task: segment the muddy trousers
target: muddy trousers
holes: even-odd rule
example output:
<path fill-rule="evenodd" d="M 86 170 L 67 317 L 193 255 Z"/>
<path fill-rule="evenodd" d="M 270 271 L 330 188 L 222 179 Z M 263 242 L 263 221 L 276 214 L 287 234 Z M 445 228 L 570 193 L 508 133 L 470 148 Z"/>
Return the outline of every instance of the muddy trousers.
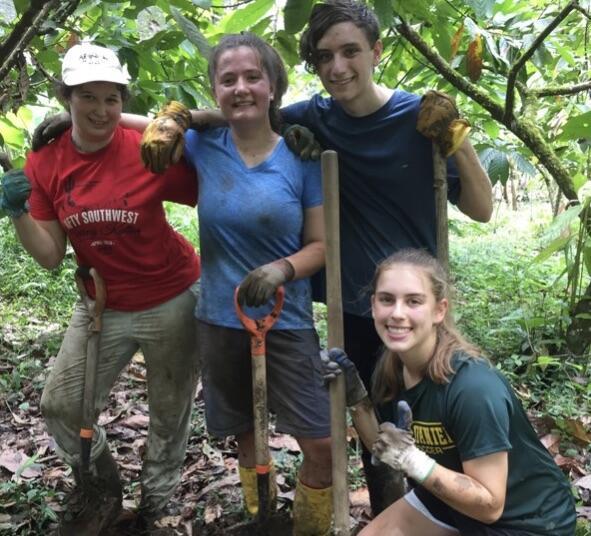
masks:
<path fill-rule="evenodd" d="M 129 362 L 136 351 L 141 350 L 146 364 L 149 413 L 150 421 L 141 477 L 142 507 L 156 509 L 164 507 L 180 481 L 180 472 L 186 450 L 193 399 L 199 370 L 194 313 L 198 289 L 196 284 L 171 300 L 153 308 L 136 312 L 123 312 L 107 309 L 103 314 L 103 327 L 100 340 L 98 373 L 95 404 L 97 417 L 106 405 L 109 393 L 121 371 Z M 57 444 L 57 453 L 71 466 L 79 465 L 79 434 L 81 418 L 87 337 L 87 328 L 90 320 L 84 306 L 78 301 L 54 365 L 46 382 L 41 401 L 41 408 L 47 427 Z M 107 446 L 105 429 L 95 424 L 91 456 L 93 462 Z"/>

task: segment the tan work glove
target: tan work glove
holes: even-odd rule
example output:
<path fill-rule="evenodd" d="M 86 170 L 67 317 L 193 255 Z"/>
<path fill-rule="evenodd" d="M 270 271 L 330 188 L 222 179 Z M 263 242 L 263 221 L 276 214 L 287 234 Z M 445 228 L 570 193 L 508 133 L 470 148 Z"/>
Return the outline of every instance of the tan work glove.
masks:
<path fill-rule="evenodd" d="M 454 100 L 446 94 L 435 90 L 430 90 L 422 97 L 417 122 L 417 130 L 426 137 L 430 139 L 439 146 L 443 155 L 447 157 L 455 153 L 466 137 L 471 129 L 470 123 L 466 119 L 461 119 Z"/>
<path fill-rule="evenodd" d="M 164 172 L 169 166 L 178 162 L 183 154 L 184 146 L 184 134 L 191 124 L 191 114 L 188 108 L 176 101 L 171 101 L 158 113 L 156 117 L 148 126 L 144 132 L 141 142 L 141 156 L 145 166 L 153 172 L 158 173 Z"/>

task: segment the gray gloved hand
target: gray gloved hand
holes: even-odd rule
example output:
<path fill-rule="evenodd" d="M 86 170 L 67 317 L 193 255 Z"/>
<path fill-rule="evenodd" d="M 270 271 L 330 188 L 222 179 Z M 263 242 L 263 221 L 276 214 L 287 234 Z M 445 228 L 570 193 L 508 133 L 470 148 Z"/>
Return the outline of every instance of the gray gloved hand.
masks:
<path fill-rule="evenodd" d="M 380 424 L 380 433 L 372 448 L 372 455 L 382 462 L 405 474 L 420 484 L 428 478 L 436 464 L 435 460 L 416 447 L 410 428 L 412 421 L 412 413 L 406 401 L 399 401 L 398 406 L 398 422 L 403 426 L 408 426 L 407 430 L 388 422 Z"/>
<path fill-rule="evenodd" d="M 287 127 L 283 130 L 282 134 L 289 149 L 294 153 L 299 156 L 301 160 L 318 160 L 322 152 L 322 148 L 315 138 L 313 133 L 307 128 L 300 125 L 295 124 Z"/>
<path fill-rule="evenodd" d="M 412 425 L 412 411 L 408 403 L 404 400 L 400 400 L 397 405 L 396 428 L 401 430 L 410 432 Z M 373 454 L 371 461 L 373 465 L 380 465 L 380 460 Z"/>
<path fill-rule="evenodd" d="M 31 191 L 31 185 L 29 180 L 22 170 L 10 170 L 2 176 L 1 180 L 0 203 L 0 209 L 4 214 L 16 219 L 28 211 L 28 201 Z"/>
<path fill-rule="evenodd" d="M 346 403 L 348 407 L 354 406 L 369 395 L 363 383 L 353 362 L 348 358 L 346 353 L 341 348 L 333 348 L 329 350 L 321 352 L 321 359 L 323 370 L 323 377 L 326 383 L 332 381 L 340 374 L 344 371 L 346 398 Z"/>
<path fill-rule="evenodd" d="M 250 307 L 257 307 L 262 305 L 269 301 L 275 293 L 278 287 L 287 282 L 292 280 L 295 274 L 294 269 L 290 262 L 286 259 L 281 259 L 261 266 L 250 272 L 241 283 L 238 292 L 237 300 L 241 305 L 245 304 Z"/>
<path fill-rule="evenodd" d="M 32 141 L 32 150 L 37 151 L 54 139 L 63 132 L 69 128 L 72 124 L 71 118 L 69 112 L 63 112 L 48 117 L 41 122 L 34 131 Z"/>

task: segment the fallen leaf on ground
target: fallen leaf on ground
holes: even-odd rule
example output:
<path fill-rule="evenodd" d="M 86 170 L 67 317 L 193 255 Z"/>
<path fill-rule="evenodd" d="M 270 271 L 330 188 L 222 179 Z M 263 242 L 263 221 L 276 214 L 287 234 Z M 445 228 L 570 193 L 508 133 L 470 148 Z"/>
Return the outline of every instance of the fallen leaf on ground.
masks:
<path fill-rule="evenodd" d="M 285 449 L 291 452 L 300 452 L 300 448 L 298 443 L 292 436 L 280 434 L 274 434 L 269 437 L 269 448 L 280 450 L 281 449 Z"/>
<path fill-rule="evenodd" d="M 560 435 L 552 433 L 551 434 L 547 434 L 540 438 L 540 441 L 549 452 L 553 455 L 559 454 Z"/>
<path fill-rule="evenodd" d="M 126 418 L 126 419 L 122 420 L 120 424 L 127 427 L 137 430 L 138 429 L 143 429 L 148 428 L 149 422 L 149 416 L 141 414 L 137 414 Z"/>
<path fill-rule="evenodd" d="M 31 462 L 29 457 L 21 450 L 16 451 L 14 450 L 4 450 L 0 455 L 0 466 L 5 468 L 15 475 L 25 478 L 34 478 L 41 475 L 41 467 L 37 464 Z M 28 462 L 30 465 L 23 468 Z"/>

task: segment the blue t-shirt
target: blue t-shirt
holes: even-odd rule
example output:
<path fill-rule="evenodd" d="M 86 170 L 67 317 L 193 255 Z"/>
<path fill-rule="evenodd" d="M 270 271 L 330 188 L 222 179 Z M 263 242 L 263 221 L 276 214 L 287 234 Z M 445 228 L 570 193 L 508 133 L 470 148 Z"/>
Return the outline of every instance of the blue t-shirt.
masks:
<path fill-rule="evenodd" d="M 235 288 L 250 271 L 264 264 L 293 254 L 301 249 L 305 209 L 322 205 L 322 194 L 319 163 L 303 162 L 291 153 L 282 138 L 266 161 L 250 168 L 246 166 L 235 146 L 229 128 L 221 128 L 202 132 L 191 130 L 186 133 L 185 156 L 188 162 L 197 169 L 199 184 L 199 201 L 198 210 L 201 260 L 201 292 L 196 315 L 200 320 L 225 327 L 243 328 L 235 313 L 233 298 Z M 304 278 L 285 284 L 285 300 L 283 310 L 273 329 L 308 329 L 313 327 L 310 279 Z M 270 306 L 244 310 L 251 317 L 261 317 L 270 310 Z"/>
<path fill-rule="evenodd" d="M 420 97 L 397 89 L 383 107 L 371 114 L 363 117 L 349 116 L 334 99 L 315 96 L 310 100 L 294 104 L 280 110 L 285 123 L 304 125 L 312 130 L 320 144 L 326 149 L 338 151 L 340 176 L 341 256 L 343 307 L 346 312 L 361 316 L 370 316 L 370 308 L 368 288 L 374 273 L 376 264 L 394 252 L 406 247 L 425 248 L 436 255 L 436 218 L 431 141 L 417 132 L 416 127 Z M 459 176 L 451 158 L 448 165 L 449 200 L 456 204 L 460 191 Z"/>

